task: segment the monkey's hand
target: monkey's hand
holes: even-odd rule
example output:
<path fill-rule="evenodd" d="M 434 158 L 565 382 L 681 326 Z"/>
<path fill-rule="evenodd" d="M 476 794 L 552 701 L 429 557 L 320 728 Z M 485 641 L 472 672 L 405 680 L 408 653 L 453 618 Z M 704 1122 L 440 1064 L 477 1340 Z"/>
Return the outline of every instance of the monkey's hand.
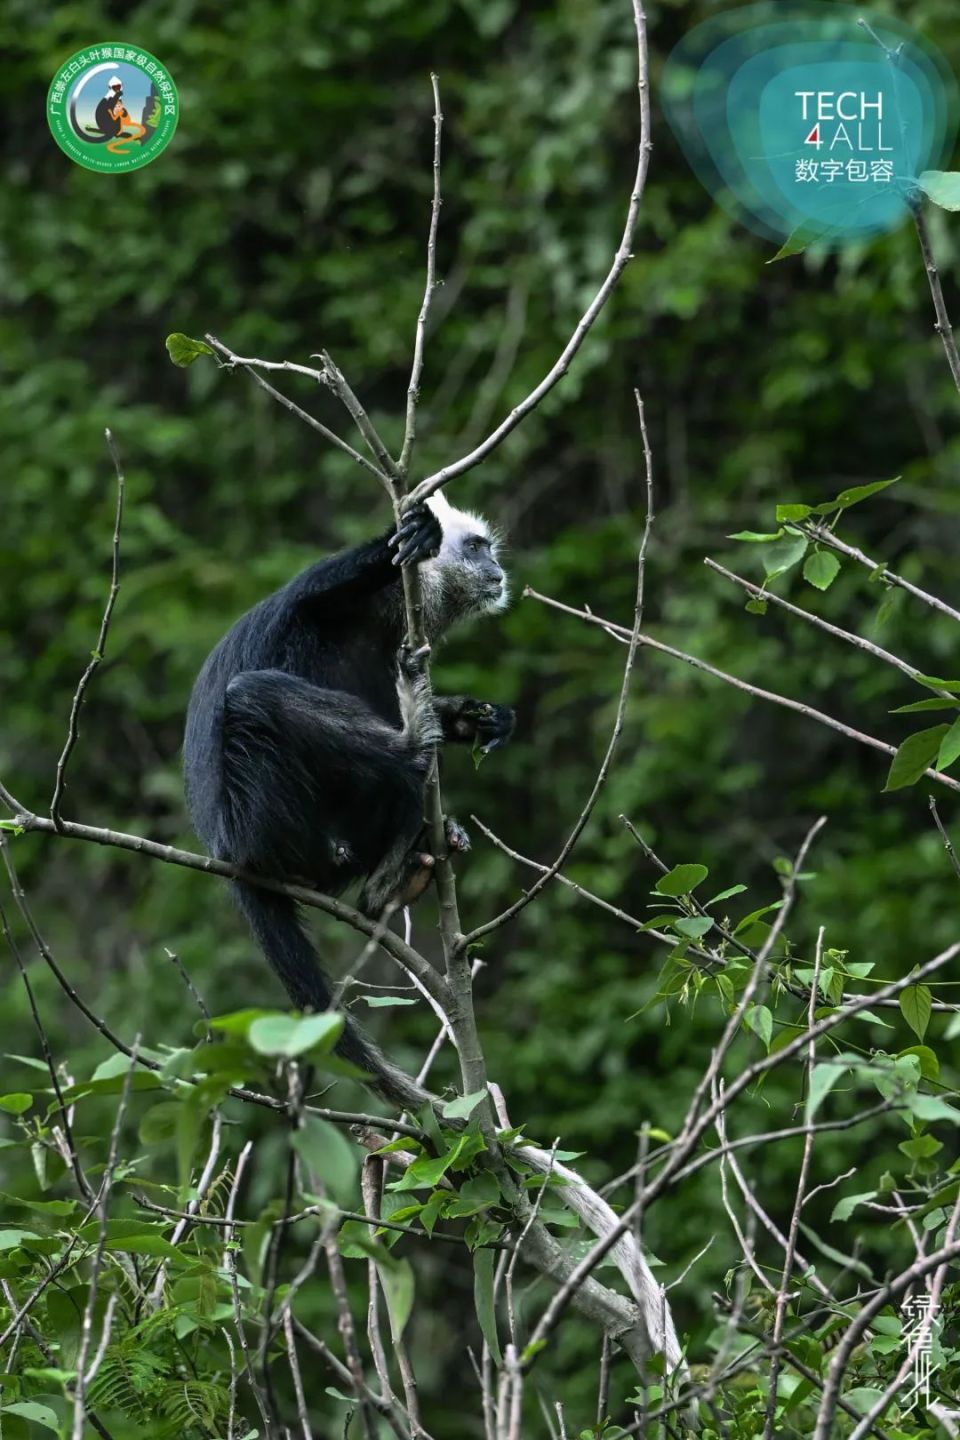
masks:
<path fill-rule="evenodd" d="M 463 696 L 433 698 L 445 741 L 476 745 L 484 755 L 507 744 L 515 725 L 515 713 L 510 707 Z"/>
<path fill-rule="evenodd" d="M 387 544 L 395 550 L 393 565 L 418 564 L 437 555 L 442 544 L 442 528 L 435 514 L 426 503 L 422 503 L 413 506 L 402 515 L 396 531 Z"/>

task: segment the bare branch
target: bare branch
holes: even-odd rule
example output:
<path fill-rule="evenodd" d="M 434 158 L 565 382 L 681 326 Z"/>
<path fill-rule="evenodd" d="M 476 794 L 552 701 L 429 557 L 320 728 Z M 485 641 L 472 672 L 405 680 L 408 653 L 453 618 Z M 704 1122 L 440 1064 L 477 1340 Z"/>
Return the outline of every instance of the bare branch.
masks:
<path fill-rule="evenodd" d="M 812 719 L 862 744 L 892 757 L 896 754 L 896 748 L 874 737 L 859 731 L 806 704 L 753 685 L 727 673 L 698 658 L 642 633 L 638 638 L 638 644 L 681 661 L 747 694 L 776 704 Z M 525 596 L 605 630 L 615 638 L 629 642 L 630 632 L 615 623 L 594 615 L 588 611 L 569 606 L 527 587 L 522 591 Z M 960 792 L 960 781 L 932 768 L 928 768 L 922 773 L 953 791 Z"/>
<path fill-rule="evenodd" d="M 604 757 L 590 793 L 582 811 L 556 859 L 520 897 L 496 917 L 476 927 L 466 938 L 465 944 L 470 944 L 491 933 L 513 918 L 532 901 L 559 871 L 568 858 L 591 815 L 603 788 L 607 781 L 622 731 L 643 618 L 646 553 L 655 516 L 654 505 L 652 458 L 642 402 L 639 392 L 635 392 L 643 445 L 646 494 L 646 516 L 637 558 L 637 575 L 633 626 L 629 634 L 628 650 L 612 732 Z"/>
<path fill-rule="evenodd" d="M 808 537 L 853 560 L 871 572 L 871 576 L 891 585 L 902 589 L 926 605 L 960 624 L 960 612 L 935 596 L 927 592 L 867 555 L 864 551 L 841 540 L 826 525 L 805 523 L 798 526 Z"/>
<path fill-rule="evenodd" d="M 426 284 L 417 323 L 413 359 L 407 394 L 405 432 L 398 468 L 404 476 L 408 472 L 416 434 L 416 416 L 424 358 L 424 342 L 434 291 L 436 287 L 436 252 L 439 215 L 441 203 L 440 174 L 442 117 L 437 74 L 430 74 L 434 103 L 433 191 L 427 251 Z"/>
<path fill-rule="evenodd" d="M 385 478 L 381 471 L 363 455 L 323 424 L 270 384 L 258 373 L 258 369 L 277 370 L 292 370 L 305 374 L 320 383 L 320 371 L 288 362 L 266 362 L 258 359 L 239 357 L 212 334 L 206 333 L 203 339 L 228 360 L 228 368 L 238 366 L 247 369 L 257 384 L 282 405 L 384 484 Z"/>
<path fill-rule="evenodd" d="M 111 619 L 119 588 L 119 552 L 125 480 L 112 432 L 106 428 L 105 436 L 114 464 L 116 473 L 117 495 L 112 550 L 111 585 L 102 618 L 96 647 L 82 675 L 73 698 L 69 720 L 67 739 L 57 764 L 55 786 L 50 809 L 51 819 L 58 829 L 61 824 L 60 812 L 65 782 L 66 768 L 77 741 L 79 716 L 87 687 L 103 658 Z"/>
<path fill-rule="evenodd" d="M 915 681 L 921 680 L 924 673 L 901 658 L 853 632 L 849 632 L 808 611 L 796 606 L 773 592 L 757 585 L 720 565 L 707 557 L 704 562 L 709 568 L 740 586 L 750 594 L 774 605 L 861 650 L 897 669 Z M 937 694 L 948 699 L 954 699 L 950 692 L 929 687 Z"/>
<path fill-rule="evenodd" d="M 772 1339 L 775 1347 L 771 1362 L 768 1401 L 764 1429 L 764 1440 L 772 1440 L 777 1406 L 777 1392 L 782 1360 L 781 1344 L 785 1325 L 789 1288 L 795 1261 L 801 1210 L 805 1200 L 815 1132 L 811 1129 L 805 1137 L 781 1280 L 777 1291 Z M 822 965 L 824 929 L 821 925 L 818 933 L 807 1018 L 808 1030 L 812 1031 L 814 1025 L 820 974 Z M 807 1057 L 807 1094 L 811 1083 L 816 1059 L 816 1040 L 811 1034 Z"/>
<path fill-rule="evenodd" d="M 241 879 L 277 893 L 286 895 L 305 906 L 321 910 L 366 935 L 376 938 L 377 943 L 406 969 L 415 974 L 426 990 L 442 1003 L 445 994 L 443 979 L 422 956 L 398 936 L 343 901 L 308 888 L 254 875 L 230 863 L 126 833 L 63 820 L 58 831 L 53 821 L 33 814 L 19 805 L 0 784 L 0 798 L 13 810 L 14 824 L 26 832 L 57 833 L 65 837 L 131 851 L 165 863 L 176 865 L 229 879 Z"/>

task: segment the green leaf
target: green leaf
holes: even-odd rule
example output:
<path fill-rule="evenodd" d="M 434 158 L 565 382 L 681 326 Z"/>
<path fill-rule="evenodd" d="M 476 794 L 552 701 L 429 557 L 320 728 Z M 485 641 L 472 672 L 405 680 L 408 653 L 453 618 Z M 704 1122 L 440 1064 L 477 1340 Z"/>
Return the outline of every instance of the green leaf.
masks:
<path fill-rule="evenodd" d="M 899 1143 L 898 1148 L 907 1158 L 914 1162 L 926 1160 L 931 1158 L 944 1148 L 942 1143 L 930 1134 L 923 1134 Z"/>
<path fill-rule="evenodd" d="M 940 770 L 946 770 L 960 755 L 960 716 L 952 724 L 941 742 L 937 755 L 936 768 Z"/>
<path fill-rule="evenodd" d="M 359 1165 L 357 1152 L 338 1127 L 316 1116 L 308 1114 L 302 1126 L 296 1131 L 291 1142 L 310 1170 L 325 1186 L 343 1208 L 351 1208 Z"/>
<path fill-rule="evenodd" d="M 938 1121 L 948 1121 L 955 1125 L 960 1123 L 960 1110 L 950 1105 L 938 1097 L 914 1093 L 908 1099 L 910 1112 L 918 1119 L 928 1123 L 934 1123 Z"/>
<path fill-rule="evenodd" d="M 123 1235 L 107 1239 L 105 1248 L 110 1251 L 144 1255 L 186 1262 L 187 1256 L 181 1253 L 178 1248 L 155 1232 L 144 1232 L 132 1235 Z"/>
<path fill-rule="evenodd" d="M 25 1092 L 13 1092 L 0 1097 L 0 1109 L 14 1115 L 20 1115 L 30 1108 L 33 1102 L 33 1096 Z"/>
<path fill-rule="evenodd" d="M 929 987 L 920 984 L 908 987 L 901 992 L 899 999 L 899 1006 L 904 1019 L 922 1042 L 930 1020 L 932 1011 L 932 999 Z"/>
<path fill-rule="evenodd" d="M 776 518 L 778 522 L 795 522 L 804 520 L 814 513 L 812 506 L 800 503 L 776 505 Z"/>
<path fill-rule="evenodd" d="M 820 240 L 828 239 L 834 233 L 832 228 L 805 219 L 792 231 L 775 254 L 767 260 L 765 264 L 772 264 L 802 253 L 811 245 Z"/>
<path fill-rule="evenodd" d="M 231 1035 L 246 1037 L 254 1021 L 262 1017 L 285 1015 L 285 1012 L 256 1008 L 249 1008 L 211 1018 L 210 1028 Z M 198 1021 L 194 1033 L 206 1035 L 206 1022 Z"/>
<path fill-rule="evenodd" d="M 907 1055 L 913 1055 L 917 1057 L 920 1067 L 921 1076 L 925 1079 L 932 1081 L 938 1081 L 940 1073 L 940 1066 L 938 1058 L 934 1051 L 925 1045 L 913 1045 L 899 1052 L 898 1058 Z"/>
<path fill-rule="evenodd" d="M 698 864 L 682 864 L 675 867 L 656 882 L 655 889 L 657 893 L 674 898 L 689 894 L 710 874 L 706 866 Z"/>
<path fill-rule="evenodd" d="M 745 611 L 752 614 L 761 615 L 765 615 L 768 610 L 768 601 L 759 597 L 753 597 L 745 605 Z"/>
<path fill-rule="evenodd" d="M 415 999 L 392 995 L 385 995 L 377 996 L 365 994 L 362 998 L 372 1008 L 382 1008 L 404 1006 L 410 1006 L 417 1003 Z"/>
<path fill-rule="evenodd" d="M 210 346 L 204 342 L 189 337 L 184 334 L 178 332 L 169 335 L 166 340 L 166 347 L 170 360 L 177 366 L 183 368 L 190 366 L 199 357 L 205 355 L 211 356 L 215 354 Z"/>
<path fill-rule="evenodd" d="M 810 584 L 821 591 L 827 590 L 833 582 L 840 570 L 840 563 L 836 556 L 830 551 L 820 550 L 810 554 L 804 563 L 803 572 L 804 579 Z"/>
<path fill-rule="evenodd" d="M 810 1080 L 808 1095 L 806 1104 L 805 1123 L 809 1125 L 827 1094 L 834 1087 L 847 1071 L 848 1067 L 844 1064 L 820 1063 L 815 1065 Z"/>
<path fill-rule="evenodd" d="M 705 909 L 713 905 L 746 891 L 747 887 L 742 884 L 737 884 L 719 893 L 703 904 Z"/>
<path fill-rule="evenodd" d="M 856 1207 L 861 1204 L 873 1199 L 878 1192 L 874 1190 L 869 1192 L 865 1192 L 844 1197 L 837 1201 L 831 1214 L 831 1221 L 843 1221 L 848 1219 Z"/>
<path fill-rule="evenodd" d="M 761 555 L 764 564 L 766 577 L 768 581 L 790 569 L 802 559 L 807 550 L 809 543 L 808 539 L 802 535 L 787 534 L 781 539 L 763 548 Z"/>
<path fill-rule="evenodd" d="M 931 688 L 953 692 L 960 692 L 960 680 L 954 680 L 926 675 L 919 675 L 915 677 L 919 683 L 923 684 Z"/>
<path fill-rule="evenodd" d="M 896 476 L 890 479 L 848 488 L 843 491 L 831 501 L 816 506 L 816 512 L 821 515 L 828 515 L 836 511 L 843 511 L 888 488 L 899 481 L 900 476 Z"/>
<path fill-rule="evenodd" d="M 444 1155 L 439 1157 L 424 1157 L 415 1161 L 407 1169 L 394 1188 L 398 1190 L 414 1189 L 424 1187 L 434 1188 L 450 1167 L 456 1154 L 456 1146 Z"/>
<path fill-rule="evenodd" d="M 153 1145 L 172 1139 L 176 1133 L 182 1104 L 175 1101 L 163 1101 L 154 1106 L 144 1114 L 139 1127 L 139 1140 L 145 1145 Z"/>
<path fill-rule="evenodd" d="M 910 735 L 898 748 L 891 763 L 884 789 L 886 793 L 909 787 L 916 783 L 935 760 L 941 743 L 949 728 L 945 723 Z"/>
<path fill-rule="evenodd" d="M 412 1310 L 414 1301 L 415 1285 L 413 1270 L 408 1260 L 388 1255 L 388 1259 L 375 1261 L 386 1300 L 391 1333 L 395 1342 L 400 1340 Z"/>
<path fill-rule="evenodd" d="M 923 712 L 957 708 L 960 704 L 960 700 L 952 700 L 945 697 L 941 698 L 934 698 L 918 701 L 893 709 L 888 713 L 895 714 L 918 713 Z"/>
<path fill-rule="evenodd" d="M 459 1096 L 443 1105 L 441 1112 L 444 1118 L 453 1119 L 467 1119 L 486 1096 L 486 1089 L 465 1095 Z"/>
<path fill-rule="evenodd" d="M 343 1015 L 337 1012 L 330 1011 L 302 1017 L 279 1015 L 258 1018 L 249 1026 L 248 1039 L 252 1048 L 262 1055 L 294 1058 L 308 1051 L 330 1052 L 343 1030 Z"/>
<path fill-rule="evenodd" d="M 773 1031 L 773 1017 L 767 1006 L 759 1005 L 750 1007 L 744 1017 L 744 1022 L 749 1029 L 753 1030 L 763 1042 L 766 1049 L 769 1050 Z"/>
<path fill-rule="evenodd" d="M 960 210 L 960 172 L 929 170 L 921 173 L 917 183 L 930 200 L 941 208 L 951 211 Z"/>
<path fill-rule="evenodd" d="M 60 1423 L 56 1414 L 51 1408 L 36 1401 L 18 1401 L 2 1406 L 0 1414 L 7 1415 L 15 1415 L 48 1429 L 59 1435 L 60 1431 Z"/>
<path fill-rule="evenodd" d="M 756 532 L 747 530 L 728 535 L 727 538 L 739 541 L 753 543 L 767 543 L 779 540 L 784 533 L 781 527 L 776 533 L 768 533 Z"/>
<path fill-rule="evenodd" d="M 77 1208 L 77 1202 L 72 1200 L 44 1200 L 27 1199 L 4 1192 L 0 1192 L 0 1197 L 9 1202 L 23 1207 L 35 1213 L 48 1214 L 63 1217 L 73 1214 Z"/>
<path fill-rule="evenodd" d="M 501 1186 L 491 1171 L 481 1171 L 479 1174 L 466 1181 L 445 1211 L 446 1215 L 452 1218 L 465 1218 L 499 1203 L 501 1199 Z"/>
<path fill-rule="evenodd" d="M 482 1333 L 494 1362 L 499 1368 L 502 1364 L 502 1358 L 497 1331 L 494 1297 L 494 1251 L 490 1249 L 479 1249 L 474 1252 L 474 1295 L 475 1309 Z"/>
<path fill-rule="evenodd" d="M 844 1392 L 844 1399 L 861 1415 L 867 1415 L 882 1398 L 883 1392 L 880 1388 L 872 1386 L 859 1386 Z"/>
<path fill-rule="evenodd" d="M 679 933 L 690 939 L 700 940 L 713 928 L 714 922 L 710 917 L 685 917 L 672 921 L 673 928 Z"/>
<path fill-rule="evenodd" d="M 28 1230 L 16 1229 L 0 1229 L 0 1250 L 14 1249 L 19 1247 L 24 1239 L 35 1240 L 40 1238 L 36 1233 Z"/>

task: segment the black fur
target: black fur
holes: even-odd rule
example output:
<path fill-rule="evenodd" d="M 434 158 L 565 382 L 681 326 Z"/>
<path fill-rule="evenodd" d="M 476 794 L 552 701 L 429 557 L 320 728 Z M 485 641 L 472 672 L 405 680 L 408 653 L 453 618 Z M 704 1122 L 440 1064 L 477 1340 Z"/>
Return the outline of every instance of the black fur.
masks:
<path fill-rule="evenodd" d="M 462 696 L 427 703 L 415 663 L 397 666 L 404 631 L 400 563 L 418 563 L 438 555 L 442 530 L 432 510 L 423 504 L 408 511 L 399 528 L 348 552 L 317 563 L 243 616 L 213 650 L 198 675 L 188 710 L 184 749 L 186 792 L 195 829 L 210 853 L 267 877 L 304 882 L 333 895 L 361 881 L 360 908 L 378 916 L 387 902 L 406 903 L 420 893 L 430 875 L 421 852 L 423 787 L 437 738 L 480 743 L 486 751 L 504 743 L 513 726 L 512 711 Z M 297 1009 L 324 1009 L 330 1005 L 331 991 L 290 899 L 243 882 L 235 882 L 236 897 L 268 959 Z M 434 580 L 434 639 L 450 619 L 490 607 L 491 587 L 504 581 L 489 545 L 484 556 L 458 568 L 448 555 Z M 407 1103 L 414 1087 L 350 1026 L 339 1052 L 376 1076 L 386 1092 Z"/>

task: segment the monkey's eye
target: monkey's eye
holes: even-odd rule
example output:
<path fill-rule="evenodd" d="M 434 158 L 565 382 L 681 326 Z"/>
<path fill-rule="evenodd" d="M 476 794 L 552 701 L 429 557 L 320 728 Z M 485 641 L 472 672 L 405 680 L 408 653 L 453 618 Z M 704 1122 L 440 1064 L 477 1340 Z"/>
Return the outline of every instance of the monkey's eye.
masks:
<path fill-rule="evenodd" d="M 473 555 L 479 554 L 488 543 L 484 537 L 478 536 L 472 536 L 467 538 L 464 544 L 464 549 L 466 553 Z"/>

